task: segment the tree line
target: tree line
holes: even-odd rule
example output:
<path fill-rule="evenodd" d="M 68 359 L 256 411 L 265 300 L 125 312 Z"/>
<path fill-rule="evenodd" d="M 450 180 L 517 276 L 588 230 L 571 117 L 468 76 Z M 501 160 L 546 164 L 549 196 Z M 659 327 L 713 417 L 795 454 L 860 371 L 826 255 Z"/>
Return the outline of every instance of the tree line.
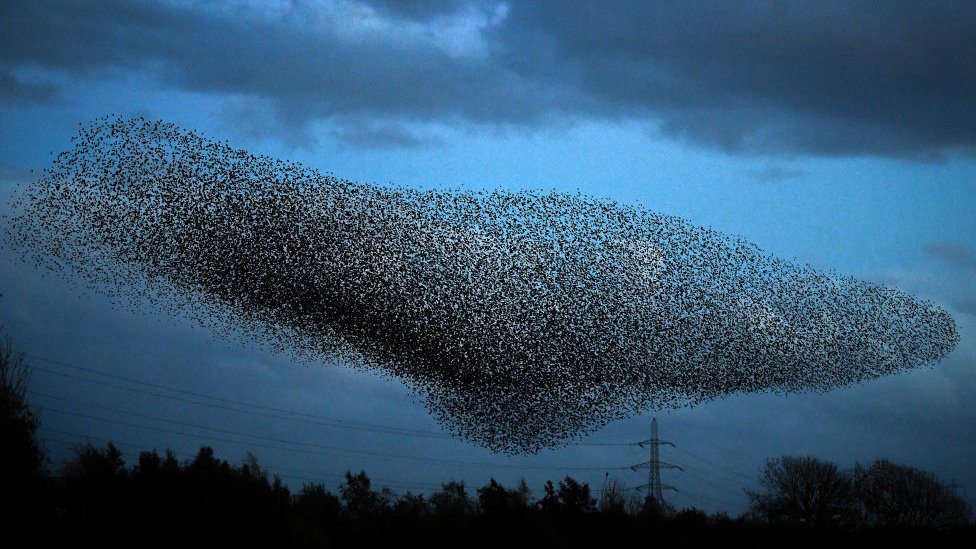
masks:
<path fill-rule="evenodd" d="M 818 458 L 786 456 L 769 461 L 759 474 L 758 490 L 749 491 L 750 511 L 734 518 L 722 513 L 710 515 L 696 509 L 675 510 L 652 499 L 631 498 L 618 482 L 598 492 L 569 476 L 546 483 L 537 498 L 524 480 L 510 488 L 493 479 L 476 489 L 452 480 L 429 494 L 401 493 L 375 486 L 365 471 L 347 473 L 335 493 L 321 483 L 307 483 L 294 492 L 249 453 L 239 465 L 217 457 L 212 448 L 203 445 L 192 459 L 179 460 L 172 451 L 142 451 L 130 465 L 112 442 L 100 447 L 82 443 L 59 468 L 49 464 L 37 439 L 38 421 L 25 398 L 29 369 L 6 345 L 0 351 L 0 522 L 0 540 L 33 540 L 34 545 L 92 542 L 113 545 L 147 542 L 154 545 L 192 542 L 267 544 L 278 546 L 317 547 L 358 543 L 422 543 L 427 546 L 467 545 L 484 546 L 527 542 L 572 547 L 650 539 L 693 545 L 736 540 L 761 546 L 805 541 L 812 545 L 836 538 L 947 541 L 975 539 L 970 507 L 954 487 L 923 471 L 882 460 L 846 471 Z"/>

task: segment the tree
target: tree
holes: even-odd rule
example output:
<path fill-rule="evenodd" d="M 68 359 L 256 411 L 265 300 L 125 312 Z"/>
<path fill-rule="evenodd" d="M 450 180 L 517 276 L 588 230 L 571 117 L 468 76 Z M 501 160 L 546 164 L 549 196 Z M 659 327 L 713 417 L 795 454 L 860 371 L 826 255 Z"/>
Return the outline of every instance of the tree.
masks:
<path fill-rule="evenodd" d="M 407 492 L 398 498 L 393 508 L 394 517 L 404 521 L 416 521 L 422 518 L 427 517 L 430 513 L 430 508 L 426 499 L 422 494 L 415 494 Z"/>
<path fill-rule="evenodd" d="M 129 504 L 129 477 L 121 451 L 110 441 L 103 449 L 88 443 L 79 447 L 74 457 L 65 462 L 63 469 L 64 500 L 63 505 L 68 520 L 73 527 L 92 535 L 131 511 Z"/>
<path fill-rule="evenodd" d="M 580 514 L 595 511 L 596 500 L 591 496 L 589 485 L 585 483 L 581 484 L 571 477 L 567 476 L 559 483 L 558 492 L 549 480 L 544 487 L 545 495 L 539 503 L 540 508 L 549 512 L 557 512 L 567 514 Z"/>
<path fill-rule="evenodd" d="M 507 490 L 493 478 L 491 478 L 488 485 L 482 487 L 477 490 L 479 503 L 484 513 L 488 515 L 498 515 L 507 513 L 509 510 L 509 491 Z"/>
<path fill-rule="evenodd" d="M 636 514 L 647 520 L 656 521 L 660 521 L 668 517 L 674 516 L 676 512 L 673 506 L 665 501 L 659 501 L 655 498 L 648 495 L 641 500 L 637 506 Z"/>
<path fill-rule="evenodd" d="M 550 513 L 556 513 L 559 509 L 559 502 L 556 490 L 551 480 L 547 480 L 544 486 L 544 496 L 538 503 L 539 508 L 544 511 Z"/>
<path fill-rule="evenodd" d="M 181 467 L 175 455 L 171 449 L 165 450 L 165 457 L 161 457 L 156 450 L 150 451 L 144 451 L 139 454 L 138 462 L 132 473 L 133 477 L 138 480 L 144 482 L 174 482 L 178 477 L 181 472 Z"/>
<path fill-rule="evenodd" d="M 532 498 L 533 500 L 532 492 L 524 478 L 520 478 L 518 485 L 515 490 L 514 496 L 516 499 L 516 506 L 524 508 L 530 508 L 532 505 Z"/>
<path fill-rule="evenodd" d="M 133 510 L 138 509 L 138 514 L 143 524 L 150 528 L 166 529 L 173 533 L 172 524 L 184 522 L 186 509 L 182 478 L 183 469 L 172 450 L 166 450 L 162 457 L 157 450 L 140 452 L 136 465 L 130 470 L 129 477 L 132 483 L 132 500 L 127 503 Z"/>
<path fill-rule="evenodd" d="M 321 527 L 333 526 L 337 521 L 341 510 L 340 499 L 328 491 L 322 483 L 304 484 L 302 489 L 293 499 L 293 508 L 296 514 L 304 519 Z"/>
<path fill-rule="evenodd" d="M 39 511 L 41 487 L 44 479 L 44 457 L 37 440 L 38 419 L 31 411 L 25 398 L 29 382 L 29 370 L 22 356 L 14 354 L 9 341 L 0 341 L 0 515 L 10 519 L 11 524 L 16 524 L 30 518 Z"/>
<path fill-rule="evenodd" d="M 201 446 L 193 460 L 186 467 L 186 471 L 190 477 L 202 485 L 209 483 L 215 482 L 222 477 L 226 478 L 232 473 L 230 464 L 225 460 L 221 460 L 216 457 L 213 448 L 209 446 Z"/>
<path fill-rule="evenodd" d="M 768 461 L 760 477 L 760 482 L 763 492 L 749 492 L 752 512 L 769 522 L 789 524 L 811 528 L 824 528 L 842 525 L 852 517 L 854 510 L 853 485 L 851 477 L 839 471 L 835 464 L 812 457 L 793 457 L 787 456 Z"/>
<path fill-rule="evenodd" d="M 701 531 L 708 527 L 709 519 L 705 512 L 695 508 L 685 508 L 675 514 L 672 520 L 673 526 L 680 530 L 693 531 Z"/>
<path fill-rule="evenodd" d="M 431 495 L 429 501 L 434 514 L 438 516 L 456 519 L 462 517 L 472 515 L 476 512 L 477 508 L 475 501 L 468 496 L 464 483 L 455 481 L 442 484 L 442 488 L 438 491 Z"/>
<path fill-rule="evenodd" d="M 491 477 L 489 484 L 477 490 L 479 503 L 482 510 L 486 515 L 500 516 L 523 512 L 529 509 L 530 491 L 524 479 L 521 480 L 517 489 L 507 489 Z"/>
<path fill-rule="evenodd" d="M 628 502 L 625 485 L 615 478 L 605 483 L 597 507 L 600 512 L 606 514 L 614 514 L 619 515 L 625 513 Z"/>
<path fill-rule="evenodd" d="M 241 470 L 242 475 L 246 478 L 267 481 L 268 473 L 261 465 L 257 457 L 249 451 L 245 455 L 242 465 Z"/>
<path fill-rule="evenodd" d="M 343 512 L 350 520 L 360 520 L 376 518 L 386 513 L 390 508 L 391 493 L 387 490 L 377 492 L 371 488 L 371 482 L 364 470 L 355 475 L 347 471 L 345 477 L 345 483 L 340 486 L 340 497 L 344 505 Z"/>
<path fill-rule="evenodd" d="M 64 474 L 65 478 L 72 478 L 90 480 L 95 482 L 106 483 L 111 482 L 115 479 L 126 477 L 127 473 L 122 453 L 112 442 L 108 442 L 103 450 L 96 447 L 90 443 L 86 443 L 79 448 L 76 457 L 65 463 Z"/>
<path fill-rule="evenodd" d="M 919 528 L 942 529 L 965 525 L 971 520 L 971 510 L 967 502 L 957 495 L 954 486 L 944 484 L 932 475 L 915 468 L 896 464 L 886 460 L 876 460 L 867 470 L 859 466 L 855 469 L 855 482 L 858 498 L 867 525 L 891 528 Z"/>

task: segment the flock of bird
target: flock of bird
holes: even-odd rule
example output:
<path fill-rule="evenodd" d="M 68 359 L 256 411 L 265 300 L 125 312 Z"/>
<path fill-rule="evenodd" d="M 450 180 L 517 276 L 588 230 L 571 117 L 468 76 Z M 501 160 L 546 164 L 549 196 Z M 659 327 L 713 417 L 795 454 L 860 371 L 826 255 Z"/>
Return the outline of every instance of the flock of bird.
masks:
<path fill-rule="evenodd" d="M 745 241 L 674 217 L 583 195 L 522 191 L 428 191 L 354 183 L 294 163 L 251 154 L 164 122 L 106 117 L 82 127 L 70 146 L 23 195 L 8 229 L 28 260 L 87 281 L 100 290 L 189 315 L 210 326 L 242 330 L 246 336 L 300 356 L 336 360 L 398 377 L 423 397 L 432 413 L 456 434 L 499 452 L 531 452 L 575 438 L 615 419 L 656 409 L 692 405 L 738 392 L 827 390 L 921 366 L 944 358 L 959 341 L 955 323 L 944 309 L 896 290 L 781 260 Z"/>

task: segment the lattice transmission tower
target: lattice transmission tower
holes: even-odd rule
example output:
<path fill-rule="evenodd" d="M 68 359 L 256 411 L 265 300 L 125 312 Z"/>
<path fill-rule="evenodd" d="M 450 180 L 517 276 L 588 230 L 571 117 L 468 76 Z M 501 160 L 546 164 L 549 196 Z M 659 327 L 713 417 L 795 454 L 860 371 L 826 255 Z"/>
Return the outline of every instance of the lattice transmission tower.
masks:
<path fill-rule="evenodd" d="M 660 468 L 683 470 L 680 466 L 660 461 L 660 445 L 676 446 L 673 442 L 659 439 L 657 420 L 653 418 L 651 424 L 651 435 L 649 439 L 641 442 L 640 446 L 649 446 L 649 458 L 647 462 L 632 466 L 631 470 L 648 467 L 648 483 L 639 488 L 647 488 L 647 498 L 653 500 L 659 507 L 664 505 L 662 490 L 678 490 L 673 486 L 661 483 Z"/>

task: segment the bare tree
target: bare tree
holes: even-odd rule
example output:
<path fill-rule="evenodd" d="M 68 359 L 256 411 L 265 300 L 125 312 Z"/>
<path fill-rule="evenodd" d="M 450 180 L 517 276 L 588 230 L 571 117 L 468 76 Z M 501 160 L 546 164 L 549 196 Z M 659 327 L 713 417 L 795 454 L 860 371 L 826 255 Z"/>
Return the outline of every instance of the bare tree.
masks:
<path fill-rule="evenodd" d="M 628 500 L 625 486 L 619 479 L 613 478 L 604 483 L 603 489 L 596 508 L 602 513 L 611 514 L 622 514 L 626 512 L 627 508 Z"/>
<path fill-rule="evenodd" d="M 971 520 L 971 510 L 969 504 L 956 494 L 955 487 L 941 482 L 931 474 L 912 467 L 899 465 L 886 460 L 878 460 L 866 469 L 859 466 L 855 469 L 855 478 L 858 500 L 862 508 L 866 525 L 899 528 L 924 528 L 941 529 L 965 525 Z"/>
<path fill-rule="evenodd" d="M 11 525 L 26 518 L 38 508 L 39 486 L 43 478 L 44 457 L 37 440 L 38 418 L 30 411 L 26 396 L 29 380 L 29 369 L 21 356 L 13 352 L 9 341 L 2 339 L 0 343 L 0 516 L 10 519 Z"/>
<path fill-rule="evenodd" d="M 797 457 L 787 456 L 769 460 L 760 477 L 761 492 L 749 492 L 752 512 L 768 522 L 790 524 L 812 528 L 836 527 L 848 522 L 854 514 L 854 497 L 852 477 L 840 471 L 835 464 L 812 457 Z"/>

